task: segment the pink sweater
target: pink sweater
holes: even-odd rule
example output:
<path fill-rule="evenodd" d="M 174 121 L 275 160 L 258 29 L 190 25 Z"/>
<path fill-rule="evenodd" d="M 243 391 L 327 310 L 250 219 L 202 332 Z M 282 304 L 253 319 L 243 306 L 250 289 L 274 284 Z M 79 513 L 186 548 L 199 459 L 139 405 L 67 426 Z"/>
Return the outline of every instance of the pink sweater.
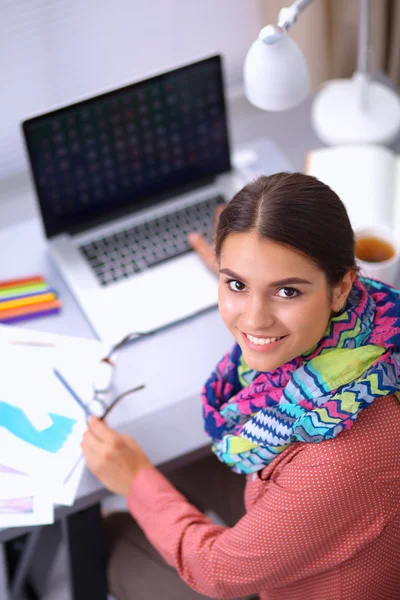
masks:
<path fill-rule="evenodd" d="M 128 501 L 129 510 L 149 539 L 169 564 L 175 567 L 184 581 L 200 593 L 216 598 L 235 598 L 257 592 L 261 600 L 400 600 L 400 402 L 393 396 L 375 400 L 372 405 L 361 413 L 353 427 L 333 440 L 315 444 L 297 443 L 288 448 L 258 475 L 248 477 L 245 494 L 246 514 L 233 528 L 218 527 L 185 499 L 156 468 L 142 471 L 133 481 Z"/>

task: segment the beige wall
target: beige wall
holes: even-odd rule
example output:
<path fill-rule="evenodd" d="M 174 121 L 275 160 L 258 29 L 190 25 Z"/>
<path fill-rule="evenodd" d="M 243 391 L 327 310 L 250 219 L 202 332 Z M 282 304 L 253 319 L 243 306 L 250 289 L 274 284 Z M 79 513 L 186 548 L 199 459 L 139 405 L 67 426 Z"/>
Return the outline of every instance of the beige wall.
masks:
<path fill-rule="evenodd" d="M 315 0 L 312 4 L 304 11 L 291 31 L 291 36 L 298 42 L 304 53 L 310 68 L 311 85 L 313 89 L 327 79 L 338 77 L 350 77 L 356 67 L 358 36 L 359 0 Z M 370 45 L 369 60 L 371 72 L 380 69 L 387 72 L 397 85 L 400 80 L 400 0 L 370 0 Z M 263 0 L 263 7 L 265 23 L 276 23 L 280 8 L 290 5 L 291 0 Z"/>

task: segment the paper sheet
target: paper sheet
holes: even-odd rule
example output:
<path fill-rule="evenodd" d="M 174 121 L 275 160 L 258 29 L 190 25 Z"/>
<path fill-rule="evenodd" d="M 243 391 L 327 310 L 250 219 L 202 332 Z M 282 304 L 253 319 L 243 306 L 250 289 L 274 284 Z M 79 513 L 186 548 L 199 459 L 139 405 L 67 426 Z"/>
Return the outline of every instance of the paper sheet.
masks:
<path fill-rule="evenodd" d="M 17 472 L 0 464 L 0 527 L 14 527 L 30 525 L 51 524 L 54 520 L 54 513 L 52 498 L 47 494 L 46 489 L 39 480 L 34 480 L 26 475 Z"/>
<path fill-rule="evenodd" d="M 46 491 L 47 498 L 53 503 L 71 505 L 74 501 L 84 467 L 80 445 L 82 435 L 86 428 L 85 413 L 54 375 L 54 367 L 58 368 L 84 402 L 91 400 L 93 375 L 101 357 L 108 351 L 101 342 L 35 332 L 8 326 L 0 326 L 0 359 L 2 367 L 2 377 L 0 381 L 0 462 L 26 474 L 31 482 L 42 481 L 41 489 Z M 11 478 L 5 478 L 4 482 L 11 486 Z M 34 345 L 39 342 L 44 345 Z M 71 469 L 76 467 L 71 475 Z"/>
<path fill-rule="evenodd" d="M 86 423 L 83 411 L 57 379 L 53 371 L 55 365 L 58 364 L 56 352 L 48 349 L 33 349 L 29 347 L 0 345 L 0 361 L 2 372 L 0 383 L 0 423 L 2 427 L 0 453 L 0 462 L 32 475 L 41 475 L 45 470 L 52 481 L 63 481 L 80 454 L 79 444 L 86 427 Z M 40 419 L 51 418 L 51 427 L 37 429 L 29 417 L 34 410 Z M 82 369 L 82 357 L 75 356 L 67 358 L 72 364 L 70 371 Z M 77 381 L 72 383 L 80 394 L 78 376 Z M 89 401 L 90 396 L 83 396 L 84 401 Z"/>

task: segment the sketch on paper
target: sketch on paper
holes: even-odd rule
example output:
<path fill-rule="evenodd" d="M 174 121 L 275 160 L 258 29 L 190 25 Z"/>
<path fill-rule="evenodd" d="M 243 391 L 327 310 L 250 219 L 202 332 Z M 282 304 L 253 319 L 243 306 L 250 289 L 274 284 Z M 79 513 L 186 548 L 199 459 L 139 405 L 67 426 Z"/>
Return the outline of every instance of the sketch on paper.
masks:
<path fill-rule="evenodd" d="M 60 450 L 72 432 L 74 426 L 77 421 L 59 414 L 53 413 L 48 413 L 53 425 L 42 430 L 39 430 L 35 427 L 22 408 L 10 404 L 0 400 L 0 427 L 3 427 L 15 436 L 29 444 L 48 452 L 55 453 Z"/>

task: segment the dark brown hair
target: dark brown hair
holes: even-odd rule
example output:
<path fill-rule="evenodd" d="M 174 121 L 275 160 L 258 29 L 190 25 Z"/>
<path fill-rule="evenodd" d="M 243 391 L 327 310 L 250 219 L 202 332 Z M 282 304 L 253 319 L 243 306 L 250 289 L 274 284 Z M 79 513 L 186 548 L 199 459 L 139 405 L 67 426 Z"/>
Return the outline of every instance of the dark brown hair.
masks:
<path fill-rule="evenodd" d="M 345 208 L 341 200 L 331 188 L 314 177 L 298 173 L 280 173 L 270 176 L 262 176 L 247 185 L 233 197 L 221 214 L 218 226 L 216 240 L 216 256 L 219 261 L 223 242 L 229 234 L 256 231 L 260 236 L 291 248 L 305 255 L 324 271 L 330 285 L 336 285 L 349 270 L 357 271 L 354 250 L 355 243 L 354 234 Z"/>

